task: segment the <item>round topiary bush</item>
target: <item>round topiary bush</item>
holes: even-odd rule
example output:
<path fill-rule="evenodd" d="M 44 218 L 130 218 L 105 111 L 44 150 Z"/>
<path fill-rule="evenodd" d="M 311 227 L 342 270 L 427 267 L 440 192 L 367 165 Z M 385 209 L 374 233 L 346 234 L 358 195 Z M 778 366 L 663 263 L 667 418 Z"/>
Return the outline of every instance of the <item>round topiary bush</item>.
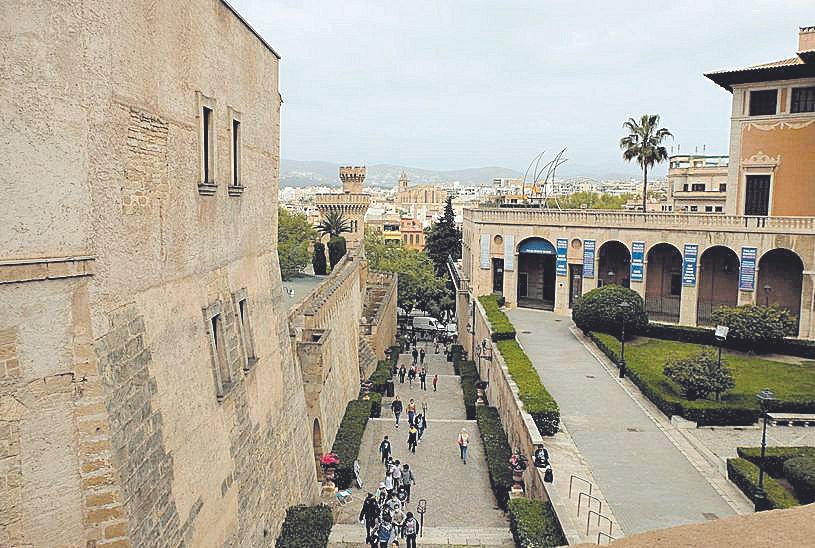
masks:
<path fill-rule="evenodd" d="M 815 501 L 815 458 L 805 457 L 796 457 L 786 460 L 783 466 L 784 476 L 794 488 L 797 497 L 802 504 L 808 504 Z"/>
<path fill-rule="evenodd" d="M 584 331 L 599 331 L 620 337 L 624 325 L 626 338 L 645 329 L 649 323 L 643 300 L 635 291 L 616 285 L 606 285 L 588 292 L 576 300 L 573 307 L 573 319 L 578 327 Z M 622 304 L 628 302 L 628 307 Z"/>
<path fill-rule="evenodd" d="M 786 336 L 795 335 L 796 323 L 794 316 L 788 310 L 777 306 L 764 306 L 750 304 L 734 307 L 719 307 L 713 312 L 712 319 L 715 324 L 729 326 L 728 340 L 740 343 L 750 349 L 757 349 L 779 341 Z"/>

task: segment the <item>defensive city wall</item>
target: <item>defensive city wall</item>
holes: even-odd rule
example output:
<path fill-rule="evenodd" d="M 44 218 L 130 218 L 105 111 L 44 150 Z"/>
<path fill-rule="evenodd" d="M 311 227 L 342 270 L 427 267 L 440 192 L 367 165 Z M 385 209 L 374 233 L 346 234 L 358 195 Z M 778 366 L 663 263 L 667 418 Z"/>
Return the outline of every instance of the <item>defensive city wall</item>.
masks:
<path fill-rule="evenodd" d="M 718 215 L 503 208 L 477 208 L 464 211 L 462 272 L 475 296 L 496 292 L 504 295 L 508 306 L 528 306 L 568 313 L 574 298 L 600 285 L 612 283 L 628 286 L 643 296 L 651 319 L 685 325 L 710 325 L 712 311 L 718 306 L 750 303 L 779 305 L 789 309 L 798 319 L 798 335 L 803 338 L 815 338 L 813 315 L 815 280 L 815 217 L 761 217 Z"/>

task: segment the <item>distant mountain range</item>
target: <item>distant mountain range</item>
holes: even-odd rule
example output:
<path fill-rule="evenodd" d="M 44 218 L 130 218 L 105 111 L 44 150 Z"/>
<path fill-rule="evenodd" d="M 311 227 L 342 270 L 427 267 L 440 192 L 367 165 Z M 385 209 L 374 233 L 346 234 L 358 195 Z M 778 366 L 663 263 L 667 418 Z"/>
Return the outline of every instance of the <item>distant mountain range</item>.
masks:
<path fill-rule="evenodd" d="M 370 186 L 395 187 L 403 170 L 413 184 L 432 183 L 447 183 L 458 181 L 463 185 L 475 185 L 481 183 L 491 183 L 495 177 L 519 177 L 523 174 L 505 167 L 484 167 L 445 171 L 431 170 L 388 164 L 367 165 L 366 184 Z M 340 164 L 321 161 L 303 161 L 282 159 L 281 166 L 280 187 L 300 187 L 316 185 L 340 186 L 338 172 Z"/>

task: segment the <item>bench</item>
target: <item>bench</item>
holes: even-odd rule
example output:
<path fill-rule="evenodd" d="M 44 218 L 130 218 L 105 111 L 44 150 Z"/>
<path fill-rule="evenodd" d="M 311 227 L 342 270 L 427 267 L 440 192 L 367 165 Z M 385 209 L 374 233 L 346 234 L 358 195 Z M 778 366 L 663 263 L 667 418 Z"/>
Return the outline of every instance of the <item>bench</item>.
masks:
<path fill-rule="evenodd" d="M 790 426 L 797 425 L 806 426 L 815 425 L 815 414 L 795 413 L 768 413 L 767 415 L 770 422 L 775 425 L 785 425 Z"/>

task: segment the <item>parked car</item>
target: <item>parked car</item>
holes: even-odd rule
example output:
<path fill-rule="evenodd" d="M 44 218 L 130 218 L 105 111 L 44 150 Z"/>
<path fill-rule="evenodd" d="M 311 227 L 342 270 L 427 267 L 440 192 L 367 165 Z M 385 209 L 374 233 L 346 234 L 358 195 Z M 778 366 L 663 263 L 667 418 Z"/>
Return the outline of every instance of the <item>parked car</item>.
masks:
<path fill-rule="evenodd" d="M 414 317 L 412 321 L 412 325 L 415 332 L 419 335 L 425 336 L 426 335 L 432 336 L 440 330 L 440 322 L 435 318 L 427 316 L 421 317 Z"/>

